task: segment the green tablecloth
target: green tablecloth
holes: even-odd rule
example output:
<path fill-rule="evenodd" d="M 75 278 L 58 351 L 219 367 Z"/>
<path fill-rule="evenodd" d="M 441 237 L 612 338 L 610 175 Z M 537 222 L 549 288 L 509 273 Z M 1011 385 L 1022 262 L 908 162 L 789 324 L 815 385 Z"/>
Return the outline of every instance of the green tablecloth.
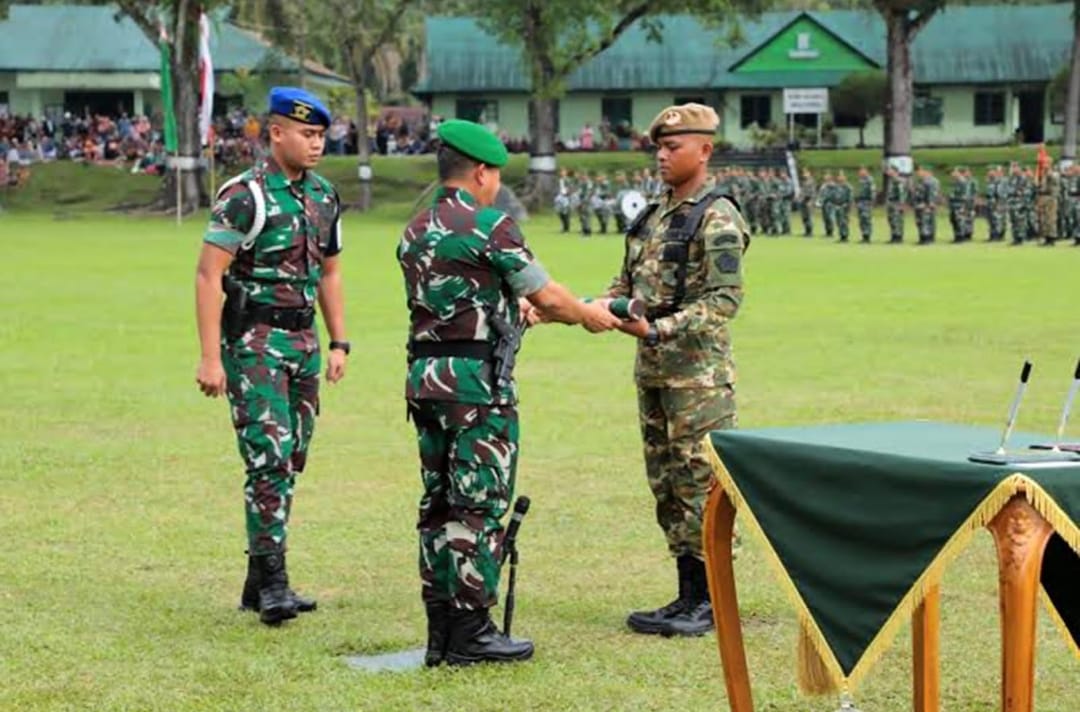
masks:
<path fill-rule="evenodd" d="M 762 536 L 800 613 L 805 628 L 835 684 L 854 685 L 878 657 L 930 587 L 939 583 L 945 566 L 976 531 L 988 522 L 1020 490 L 1056 529 L 1044 558 L 1042 583 L 1051 611 L 1080 656 L 1080 466 L 1035 467 L 978 465 L 966 460 L 971 451 L 996 449 L 1000 430 L 925 422 L 714 431 L 710 436 L 717 476 L 751 530 Z M 1015 432 L 1009 443 L 1014 447 L 1049 441 L 1047 437 Z"/>

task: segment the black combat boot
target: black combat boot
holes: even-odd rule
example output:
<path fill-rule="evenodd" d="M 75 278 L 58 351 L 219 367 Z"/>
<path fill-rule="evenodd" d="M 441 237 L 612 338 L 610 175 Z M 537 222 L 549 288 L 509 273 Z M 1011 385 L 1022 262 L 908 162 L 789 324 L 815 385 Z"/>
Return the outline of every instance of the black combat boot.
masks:
<path fill-rule="evenodd" d="M 560 214 L 560 219 L 562 227 L 561 232 L 565 234 L 569 232 L 570 226 L 570 218 L 569 214 Z"/>
<path fill-rule="evenodd" d="M 283 552 L 276 552 L 270 554 L 253 556 L 260 583 L 258 594 L 258 609 L 260 613 L 260 621 L 268 625 L 275 626 L 286 620 L 297 617 L 297 609 L 289 595 L 288 582 Z"/>
<path fill-rule="evenodd" d="M 253 557 L 248 555 L 248 564 L 247 575 L 244 585 L 239 610 L 260 612 L 259 600 L 259 590 L 261 581 L 258 568 Z M 317 601 L 299 595 L 289 587 L 288 594 L 297 612 L 304 613 L 317 610 Z"/>
<path fill-rule="evenodd" d="M 448 665 L 461 666 L 484 662 L 516 662 L 531 659 L 535 647 L 530 641 L 513 639 L 500 632 L 490 618 L 488 609 L 469 610 L 449 607 L 448 613 L 449 623 L 449 639 L 445 659 Z"/>
<path fill-rule="evenodd" d="M 704 562 L 693 557 L 686 556 L 686 565 L 689 588 L 687 602 L 681 613 L 667 620 L 664 635 L 699 636 L 714 630 L 714 623 L 707 581 L 706 568 Z"/>
<path fill-rule="evenodd" d="M 425 605 L 428 626 L 427 649 L 425 655 L 425 665 L 429 667 L 436 667 L 443 662 L 446 656 L 449 639 L 449 629 L 450 625 L 449 612 L 449 603 L 442 601 L 435 602 L 427 601 Z"/>
<path fill-rule="evenodd" d="M 630 629 L 638 633 L 647 634 L 664 634 L 668 629 L 668 622 L 684 612 L 688 602 L 690 591 L 689 570 L 688 563 L 691 557 L 682 556 L 677 559 L 678 583 L 678 595 L 676 599 L 659 609 L 646 611 L 637 611 L 630 614 L 627 619 L 627 624 Z"/>

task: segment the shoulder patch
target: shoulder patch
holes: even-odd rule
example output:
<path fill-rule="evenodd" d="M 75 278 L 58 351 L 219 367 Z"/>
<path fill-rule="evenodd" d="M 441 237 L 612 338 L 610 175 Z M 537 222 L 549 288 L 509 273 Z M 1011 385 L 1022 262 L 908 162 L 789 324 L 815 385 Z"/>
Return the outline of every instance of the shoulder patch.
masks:
<path fill-rule="evenodd" d="M 715 258 L 715 263 L 720 272 L 729 274 L 738 272 L 740 263 L 740 257 L 736 254 L 730 251 L 726 251 Z"/>

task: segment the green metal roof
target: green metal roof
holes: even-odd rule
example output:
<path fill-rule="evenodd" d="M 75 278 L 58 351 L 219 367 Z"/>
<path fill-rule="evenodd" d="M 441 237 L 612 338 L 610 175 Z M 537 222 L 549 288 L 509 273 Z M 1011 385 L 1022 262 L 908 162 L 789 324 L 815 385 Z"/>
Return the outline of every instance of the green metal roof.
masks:
<path fill-rule="evenodd" d="M 116 6 L 45 6 L 11 5 L 7 19 L 0 20 L 0 71 L 93 72 L 159 72 L 160 58 L 157 47 L 130 18 L 120 15 Z M 222 21 L 212 23 L 211 50 L 216 72 L 243 68 L 254 69 L 270 50 L 269 46 L 248 32 Z M 345 80 L 330 72 L 313 70 L 309 65 L 308 72 L 329 78 Z M 297 60 L 282 56 L 284 68 L 296 68 Z"/>
<path fill-rule="evenodd" d="M 771 12 L 741 23 L 744 40 L 736 49 L 724 43 L 725 31 L 706 26 L 691 16 L 664 16 L 660 42 L 651 42 L 640 24 L 631 28 L 608 49 L 571 74 L 568 84 L 569 91 L 630 91 L 836 85 L 845 73 L 808 69 L 799 71 L 755 72 L 751 77 L 732 70 L 805 13 Z M 963 84 L 1049 81 L 1067 61 L 1072 39 L 1071 3 L 1033 6 L 999 5 L 949 7 L 935 16 L 919 34 L 912 48 L 916 83 Z M 482 30 L 476 19 L 435 17 L 426 20 L 427 73 L 414 89 L 416 94 L 529 91 L 519 48 L 502 44 Z M 879 66 L 886 65 L 884 23 L 875 11 L 829 11 L 804 14 Z"/>

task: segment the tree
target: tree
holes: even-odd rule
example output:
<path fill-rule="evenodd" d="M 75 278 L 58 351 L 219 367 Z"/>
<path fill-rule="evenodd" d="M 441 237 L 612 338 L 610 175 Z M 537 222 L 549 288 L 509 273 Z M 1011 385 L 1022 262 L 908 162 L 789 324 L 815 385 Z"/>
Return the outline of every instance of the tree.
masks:
<path fill-rule="evenodd" d="M 888 78 L 883 70 L 866 70 L 850 73 L 831 91 L 830 100 L 834 114 L 842 114 L 858 121 L 859 135 L 859 148 L 865 147 L 864 132 L 866 124 L 873 118 L 883 113 L 888 91 Z"/>
<path fill-rule="evenodd" d="M 165 41 L 171 51 L 171 67 L 174 87 L 173 102 L 177 125 L 179 157 L 190 160 L 181 163 L 180 169 L 167 171 L 163 191 L 158 203 L 161 208 L 175 204 L 177 193 L 176 181 L 180 182 L 179 195 L 182 212 L 191 212 L 210 202 L 202 178 L 203 170 L 196 160 L 201 151 L 198 123 L 198 23 L 200 14 L 210 2 L 201 4 L 193 0 L 118 0 L 120 11 L 136 23 L 151 42 L 158 44 L 162 27 L 166 34 Z"/>
<path fill-rule="evenodd" d="M 382 47 L 393 40 L 406 13 L 417 5 L 417 0 L 328 0 L 326 6 L 335 16 L 329 27 L 338 43 L 347 72 L 356 94 L 357 166 L 360 187 L 359 210 L 368 210 L 371 205 L 371 182 L 373 174 L 370 162 L 370 144 L 368 138 L 368 108 L 367 104 L 368 68 Z"/>
<path fill-rule="evenodd" d="M 654 40 L 659 40 L 661 24 L 655 16 L 664 13 L 693 13 L 715 22 L 731 17 L 736 12 L 756 12 L 768 5 L 767 0 L 587 0 L 503 0 L 493 3 L 488 0 L 464 0 L 460 4 L 462 11 L 477 17 L 482 27 L 500 40 L 520 47 L 525 68 L 530 81 L 530 169 L 526 203 L 531 207 L 546 203 L 555 191 L 555 110 L 557 100 L 565 95 L 567 80 L 573 72 L 609 47 L 636 22 L 644 22 Z"/>
<path fill-rule="evenodd" d="M 1077 135 L 1077 124 L 1080 119 L 1080 0 L 1074 0 L 1072 17 L 1074 34 L 1068 78 L 1067 91 L 1065 105 L 1065 131 L 1062 158 L 1064 162 L 1073 162 L 1076 157 Z"/>
<path fill-rule="evenodd" d="M 884 151 L 886 163 L 898 163 L 903 172 L 910 167 L 912 122 L 914 98 L 913 69 L 911 58 L 911 46 L 918 33 L 945 4 L 947 0 L 871 0 L 873 6 L 883 18 L 886 26 L 888 89 L 884 115 L 885 134 Z"/>

